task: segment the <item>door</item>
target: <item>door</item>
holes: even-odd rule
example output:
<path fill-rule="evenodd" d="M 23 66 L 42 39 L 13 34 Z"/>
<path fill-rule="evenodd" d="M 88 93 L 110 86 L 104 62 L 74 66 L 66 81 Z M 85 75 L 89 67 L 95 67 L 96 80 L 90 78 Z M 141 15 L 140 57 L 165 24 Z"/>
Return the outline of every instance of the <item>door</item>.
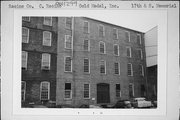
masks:
<path fill-rule="evenodd" d="M 97 103 L 109 103 L 110 101 L 109 88 L 109 84 L 104 83 L 101 83 L 97 84 Z"/>

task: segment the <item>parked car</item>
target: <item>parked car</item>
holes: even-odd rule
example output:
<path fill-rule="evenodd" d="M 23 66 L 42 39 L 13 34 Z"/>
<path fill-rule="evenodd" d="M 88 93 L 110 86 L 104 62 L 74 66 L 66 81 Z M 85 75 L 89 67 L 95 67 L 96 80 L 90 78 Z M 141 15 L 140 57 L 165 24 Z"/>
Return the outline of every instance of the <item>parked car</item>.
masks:
<path fill-rule="evenodd" d="M 140 98 L 134 98 L 132 102 L 131 103 L 134 108 L 146 108 L 154 106 L 153 105 L 151 101 L 145 101 L 147 100 L 143 97 L 138 97 Z"/>
<path fill-rule="evenodd" d="M 131 108 L 131 102 L 127 100 L 121 100 L 117 101 L 115 105 L 114 104 L 113 108 Z"/>

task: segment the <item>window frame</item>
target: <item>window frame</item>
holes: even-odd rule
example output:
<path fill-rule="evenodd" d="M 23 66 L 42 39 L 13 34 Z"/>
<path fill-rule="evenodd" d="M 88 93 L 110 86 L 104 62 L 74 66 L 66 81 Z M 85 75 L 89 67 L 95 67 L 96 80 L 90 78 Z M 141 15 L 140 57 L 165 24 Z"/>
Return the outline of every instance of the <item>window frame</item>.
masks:
<path fill-rule="evenodd" d="M 43 25 L 52 26 L 52 17 L 44 17 L 43 21 Z M 51 18 L 50 24 L 46 24 L 45 19 L 46 18 Z"/>
<path fill-rule="evenodd" d="M 27 31 L 28 35 L 27 33 L 27 38 L 26 42 L 23 42 L 23 40 L 22 38 L 22 44 L 23 43 L 29 43 L 29 28 L 25 27 L 22 27 L 22 29 L 26 29 L 28 32 Z M 23 39 L 23 37 L 23 33 L 22 32 L 22 37 Z M 23 30 L 21 31 L 23 32 Z"/>
<path fill-rule="evenodd" d="M 43 31 L 43 46 L 51 46 L 52 38 L 52 33 L 49 31 Z M 48 44 L 50 45 L 45 45 L 45 33 L 50 33 L 50 42 Z"/>
<path fill-rule="evenodd" d="M 64 87 L 64 99 L 67 100 L 72 99 L 72 83 L 68 82 L 65 82 Z M 66 90 L 66 83 L 70 83 L 71 87 L 71 89 L 70 90 Z M 70 91 L 70 98 L 66 98 L 66 94 L 65 96 L 66 91 Z"/>
<path fill-rule="evenodd" d="M 83 24 L 83 32 L 87 34 L 91 33 L 90 32 L 89 23 L 88 21 L 84 21 Z M 88 29 L 86 33 L 85 31 L 85 27 L 86 29 L 85 24 L 86 23 L 88 24 L 88 28 L 87 26 Z"/>
<path fill-rule="evenodd" d="M 129 63 L 127 64 L 131 66 L 131 75 L 128 75 L 128 65 L 127 68 L 127 75 L 129 76 L 133 76 L 133 68 L 132 63 Z"/>
<path fill-rule="evenodd" d="M 90 59 L 88 58 L 84 58 L 85 61 L 85 59 L 88 60 L 88 72 L 85 72 L 84 70 L 86 69 L 83 69 L 84 74 L 85 73 L 90 73 Z M 85 65 L 83 60 L 83 68 L 85 68 Z"/>
<path fill-rule="evenodd" d="M 100 63 L 100 74 L 106 74 L 106 61 L 105 60 L 101 60 Z M 103 73 L 101 73 L 101 62 L 104 61 L 104 66 L 105 72 Z"/>
<path fill-rule="evenodd" d="M 22 64 L 21 63 L 21 68 L 23 68 L 27 70 L 28 57 L 28 52 L 26 51 L 21 51 L 23 52 L 20 54 L 24 54 L 22 53 L 24 52 L 26 57 L 25 63 L 26 61 L 25 66 L 24 68 Z M 21 58 L 22 59 L 21 61 L 23 64 L 23 59 Z M 22 55 L 21 55 L 21 56 L 22 56 Z"/>
<path fill-rule="evenodd" d="M 126 53 L 128 58 L 132 58 L 132 52 L 131 47 L 126 47 Z M 128 56 L 127 52 L 128 48 L 130 52 L 130 56 Z"/>
<path fill-rule="evenodd" d="M 50 98 L 50 82 L 46 81 L 42 81 L 40 84 L 40 100 L 49 100 Z M 43 83 L 47 83 L 48 85 L 48 99 L 42 99 L 42 95 L 41 97 L 42 93 L 42 85 Z"/>
<path fill-rule="evenodd" d="M 121 98 L 121 85 L 120 83 L 116 83 L 115 86 L 116 84 L 115 89 L 116 98 Z M 118 97 L 117 94 L 117 85 L 119 85 L 120 86 L 119 95 Z"/>
<path fill-rule="evenodd" d="M 103 37 L 105 36 L 105 29 L 104 25 L 100 24 L 99 23 L 98 34 L 99 32 L 99 37 Z M 102 36 L 100 34 L 100 27 L 104 28 L 102 30 L 103 33 Z"/>
<path fill-rule="evenodd" d="M 106 54 L 106 47 L 105 42 L 101 41 L 99 43 L 99 50 L 100 54 Z M 105 52 L 101 53 L 101 46 L 100 48 L 101 44 L 102 42 L 104 47 L 104 51 Z"/>
<path fill-rule="evenodd" d="M 70 56 L 65 56 L 64 59 L 64 72 L 72 72 L 72 57 Z M 71 63 L 71 70 L 70 71 L 66 71 L 65 67 L 66 69 L 66 58 L 69 57 L 70 57 Z"/>
<path fill-rule="evenodd" d="M 120 75 L 120 63 L 118 62 L 114 62 L 114 74 L 116 75 Z M 115 73 L 115 63 L 118 63 L 118 74 Z"/>
<path fill-rule="evenodd" d="M 117 40 L 118 38 L 118 29 L 117 28 L 113 28 L 113 35 L 113 39 Z M 114 36 L 116 33 L 116 37 L 114 37 Z M 115 33 L 114 32 L 115 29 Z"/>
<path fill-rule="evenodd" d="M 129 83 L 129 85 L 132 85 L 132 96 L 134 97 L 135 96 L 134 89 L 134 84 L 133 83 Z"/>
<path fill-rule="evenodd" d="M 125 35 L 127 32 L 128 35 L 128 39 L 129 37 L 128 42 L 131 42 L 130 33 L 129 31 L 125 31 Z"/>
<path fill-rule="evenodd" d="M 65 47 L 63 48 L 67 49 L 72 50 L 73 45 L 72 44 L 72 36 L 70 35 L 65 35 Z M 67 36 L 70 36 L 71 38 L 71 48 L 67 48 L 66 44 L 67 46 Z"/>
<path fill-rule="evenodd" d="M 24 87 L 25 89 L 22 90 L 22 86 L 21 89 L 21 101 L 24 101 L 26 100 L 26 96 L 25 98 L 26 94 L 26 81 L 21 81 L 21 86 L 22 84 L 23 82 L 25 86 Z M 22 100 L 22 91 L 23 93 L 23 98 L 25 99 Z"/>
<path fill-rule="evenodd" d="M 139 43 L 137 44 L 142 45 L 142 43 L 141 34 L 137 34 L 137 40 L 139 35 L 140 40 L 139 38 Z"/>
<path fill-rule="evenodd" d="M 86 99 L 90 99 L 91 97 L 90 96 L 90 84 L 89 83 L 85 83 L 84 85 L 83 83 L 83 98 Z M 89 86 L 88 89 L 88 93 L 89 97 L 87 98 L 85 98 L 85 85 L 88 85 Z"/>
<path fill-rule="evenodd" d="M 143 52 L 142 52 L 142 49 L 138 49 L 138 52 L 140 52 L 140 59 L 143 60 Z M 138 54 L 139 54 L 139 53 Z"/>
<path fill-rule="evenodd" d="M 141 71 L 140 75 L 143 76 L 144 76 L 144 68 L 142 64 L 139 65 L 139 66 L 141 70 Z"/>
<path fill-rule="evenodd" d="M 44 70 L 50 70 L 51 68 L 51 54 L 47 53 L 42 53 L 41 62 L 41 69 Z M 48 55 L 49 56 L 48 59 L 49 59 L 48 62 L 49 60 L 48 66 L 44 66 L 43 64 L 44 60 L 43 57 L 44 59 L 43 55 Z M 49 68 L 44 68 L 47 67 Z"/>
<path fill-rule="evenodd" d="M 83 46 L 83 50 L 86 51 L 90 51 L 90 40 L 86 39 L 84 39 Z M 88 41 L 88 50 L 85 50 L 85 41 Z"/>
<path fill-rule="evenodd" d="M 23 21 L 30 22 L 30 18 L 32 17 L 28 17 L 22 16 L 22 22 Z M 28 20 L 23 19 L 24 18 L 28 18 Z"/>
<path fill-rule="evenodd" d="M 72 17 L 71 17 L 65 17 L 65 28 L 68 29 L 72 30 L 73 22 Z M 70 18 L 71 18 L 71 22 L 70 29 L 67 25 L 67 20 Z"/>
<path fill-rule="evenodd" d="M 119 55 L 119 46 L 118 44 L 114 44 L 113 46 L 114 50 L 114 55 L 116 56 L 120 56 Z M 117 52 L 118 54 L 116 55 L 115 53 L 115 46 L 117 46 Z"/>

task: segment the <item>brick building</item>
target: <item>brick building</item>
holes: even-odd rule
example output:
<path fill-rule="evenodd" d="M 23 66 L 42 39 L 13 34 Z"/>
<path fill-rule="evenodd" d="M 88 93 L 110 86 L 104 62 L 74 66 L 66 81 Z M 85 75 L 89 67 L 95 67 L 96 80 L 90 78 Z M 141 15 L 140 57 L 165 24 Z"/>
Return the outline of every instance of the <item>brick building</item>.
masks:
<path fill-rule="evenodd" d="M 54 101 L 56 100 L 56 74 L 57 52 L 57 18 L 45 17 L 23 17 L 22 20 L 22 87 L 22 91 L 21 95 L 22 101 L 27 102 L 36 103 L 34 104 L 40 103 L 43 101 L 51 100 Z"/>
<path fill-rule="evenodd" d="M 69 104 L 77 107 L 83 104 L 112 104 L 121 99 L 130 99 L 134 97 L 147 96 L 146 89 L 147 84 L 146 75 L 146 58 L 144 38 L 144 33 L 108 23 L 90 18 L 82 17 L 24 17 L 22 23 L 22 97 L 22 101 L 33 102 L 50 101 L 56 101 L 56 105 Z"/>
<path fill-rule="evenodd" d="M 120 99 L 130 99 L 136 97 L 146 96 L 146 63 L 144 41 L 144 34 L 140 32 L 125 28 L 115 25 L 101 21 L 89 18 L 83 17 L 78 17 L 68 18 L 58 17 L 58 27 L 57 62 L 57 81 L 56 100 L 56 104 L 69 104 L 73 105 L 78 106 L 82 104 L 95 104 L 114 103 Z"/>

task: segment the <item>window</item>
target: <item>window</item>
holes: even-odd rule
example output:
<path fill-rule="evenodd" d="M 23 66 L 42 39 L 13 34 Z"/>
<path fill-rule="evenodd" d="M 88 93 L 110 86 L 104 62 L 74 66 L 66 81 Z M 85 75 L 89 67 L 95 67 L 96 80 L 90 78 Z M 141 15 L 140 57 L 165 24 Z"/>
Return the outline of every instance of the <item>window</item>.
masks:
<path fill-rule="evenodd" d="M 89 40 L 84 40 L 84 45 L 83 46 L 85 51 L 89 51 Z"/>
<path fill-rule="evenodd" d="M 65 99 L 71 99 L 72 97 L 71 84 L 72 83 L 65 83 Z"/>
<path fill-rule="evenodd" d="M 90 59 L 86 58 L 84 60 L 84 72 L 89 73 L 90 72 L 89 67 L 89 60 Z"/>
<path fill-rule="evenodd" d="M 89 99 L 90 97 L 90 84 L 84 84 L 84 98 Z"/>
<path fill-rule="evenodd" d="M 129 96 L 130 98 L 134 97 L 134 86 L 131 82 L 129 85 Z"/>
<path fill-rule="evenodd" d="M 43 70 L 50 70 L 50 65 L 51 55 L 46 53 L 43 53 L 42 56 L 42 66 L 41 66 Z"/>
<path fill-rule="evenodd" d="M 131 63 L 128 63 L 127 68 L 127 72 L 128 76 L 133 76 L 133 72 L 132 65 Z"/>
<path fill-rule="evenodd" d="M 26 82 L 25 81 L 21 81 L 21 101 L 25 101 L 26 88 Z"/>
<path fill-rule="evenodd" d="M 72 37 L 69 35 L 65 35 L 65 48 L 68 49 L 72 49 Z"/>
<path fill-rule="evenodd" d="M 71 72 L 72 70 L 72 64 L 71 66 L 72 62 L 71 57 L 66 57 L 65 60 L 65 72 Z"/>
<path fill-rule="evenodd" d="M 143 65 L 139 65 L 139 69 L 141 77 L 142 76 L 144 76 L 144 72 Z"/>
<path fill-rule="evenodd" d="M 143 58 L 142 50 L 140 48 L 138 51 L 138 55 L 140 59 L 144 59 Z"/>
<path fill-rule="evenodd" d="M 71 29 L 72 29 L 72 18 L 70 17 L 66 17 L 66 28 Z"/>
<path fill-rule="evenodd" d="M 137 34 L 137 42 L 140 46 L 142 42 L 141 39 L 141 34 Z"/>
<path fill-rule="evenodd" d="M 30 17 L 22 17 L 23 22 L 24 21 L 28 21 L 29 22 L 30 21 Z"/>
<path fill-rule="evenodd" d="M 84 23 L 84 33 L 89 33 L 89 24 L 86 20 Z"/>
<path fill-rule="evenodd" d="M 119 63 L 115 62 L 117 63 L 114 63 L 114 73 L 116 74 L 120 74 L 120 67 Z"/>
<path fill-rule="evenodd" d="M 50 83 L 48 82 L 41 82 L 40 89 L 40 99 L 43 100 L 49 100 L 49 95 L 50 97 L 49 93 L 50 95 Z"/>
<path fill-rule="evenodd" d="M 114 45 L 114 55 L 119 56 L 119 46 L 118 45 Z"/>
<path fill-rule="evenodd" d="M 131 47 L 127 47 L 127 57 L 131 57 Z"/>
<path fill-rule="evenodd" d="M 100 73 L 102 73 L 106 74 L 106 65 L 105 61 L 101 60 L 103 61 L 100 61 Z"/>
<path fill-rule="evenodd" d="M 101 41 L 100 41 L 99 45 L 100 49 L 100 53 L 106 54 L 105 53 L 105 43 Z"/>
<path fill-rule="evenodd" d="M 115 27 L 113 30 L 113 37 L 114 39 L 118 39 L 118 31 Z"/>
<path fill-rule="evenodd" d="M 27 62 L 28 56 L 28 52 L 24 51 L 22 51 L 22 68 L 28 69 L 27 68 Z"/>
<path fill-rule="evenodd" d="M 52 26 L 52 17 L 44 17 L 44 25 Z"/>
<path fill-rule="evenodd" d="M 43 33 L 43 45 L 47 46 L 51 46 L 51 32 L 45 31 Z"/>
<path fill-rule="evenodd" d="M 29 41 L 29 29 L 25 27 L 22 27 L 22 42 L 24 43 L 28 43 Z"/>
<path fill-rule="evenodd" d="M 121 93 L 120 84 L 116 84 L 116 96 L 117 98 L 121 97 Z"/>
<path fill-rule="evenodd" d="M 105 26 L 101 25 L 99 27 L 99 37 L 103 37 L 104 35 L 104 27 Z"/>
<path fill-rule="evenodd" d="M 130 42 L 130 32 L 126 31 L 125 34 L 125 38 L 127 42 Z"/>

